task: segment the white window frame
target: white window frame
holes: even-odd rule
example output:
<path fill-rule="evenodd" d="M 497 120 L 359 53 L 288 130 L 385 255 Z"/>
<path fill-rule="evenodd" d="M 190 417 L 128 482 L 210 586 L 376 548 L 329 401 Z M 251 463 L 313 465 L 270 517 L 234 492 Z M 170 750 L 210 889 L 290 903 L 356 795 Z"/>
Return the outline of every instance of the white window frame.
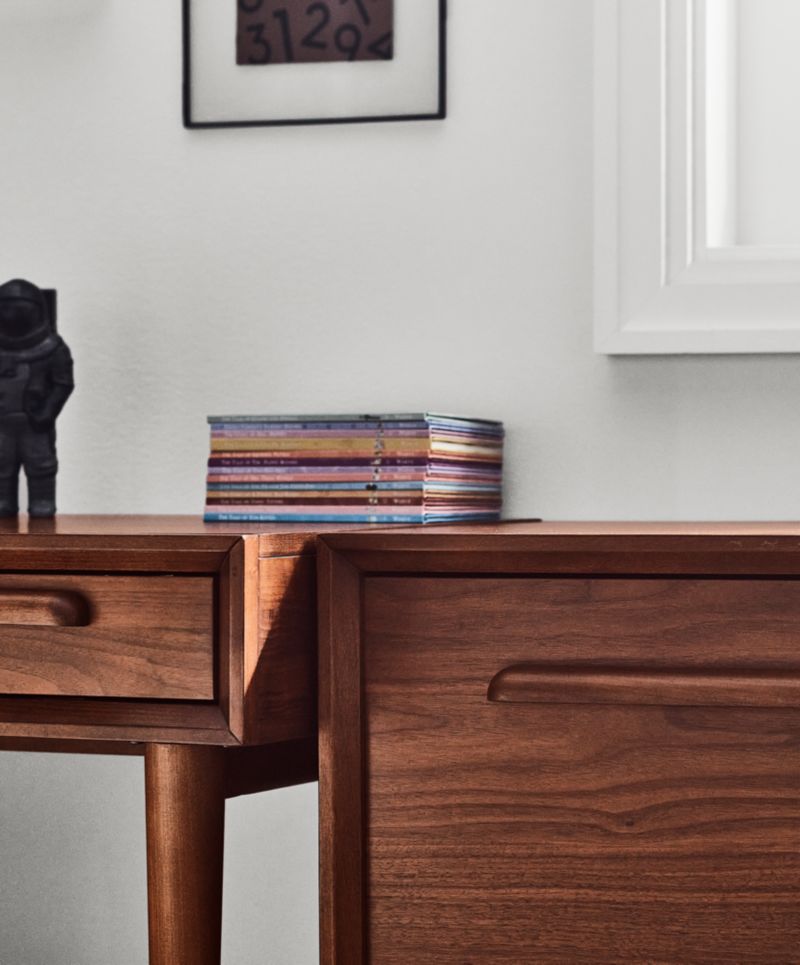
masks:
<path fill-rule="evenodd" d="M 731 209 L 736 197 L 736 0 L 595 0 L 595 245 L 595 350 L 604 354 L 800 352 L 800 245 L 734 245 L 731 236 Z M 714 111 L 706 111 L 706 98 L 713 98 Z"/>

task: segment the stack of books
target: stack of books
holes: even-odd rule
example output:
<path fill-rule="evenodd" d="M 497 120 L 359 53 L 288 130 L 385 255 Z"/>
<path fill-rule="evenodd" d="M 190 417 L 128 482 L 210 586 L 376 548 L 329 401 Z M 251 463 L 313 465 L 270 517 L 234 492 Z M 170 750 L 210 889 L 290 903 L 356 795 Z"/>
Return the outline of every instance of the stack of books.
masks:
<path fill-rule="evenodd" d="M 496 421 L 422 413 L 418 414 L 361 415 L 212 416 L 205 513 L 206 521 L 240 521 L 421 523 L 500 519 L 502 497 L 503 425 Z"/>

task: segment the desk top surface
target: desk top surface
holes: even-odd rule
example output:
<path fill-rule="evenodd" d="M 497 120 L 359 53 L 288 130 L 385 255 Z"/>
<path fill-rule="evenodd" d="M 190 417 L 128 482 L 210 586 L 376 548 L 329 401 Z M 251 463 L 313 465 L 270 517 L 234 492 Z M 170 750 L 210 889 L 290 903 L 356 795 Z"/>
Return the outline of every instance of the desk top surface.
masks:
<path fill-rule="evenodd" d="M 166 536 L 171 535 L 222 536 L 324 533 L 368 528 L 367 524 L 305 523 L 205 523 L 200 515 L 58 515 L 49 519 L 31 518 L 23 514 L 13 518 L 0 518 L 0 535 L 41 535 L 54 534 L 72 536 L 84 535 L 141 536 Z"/>
<path fill-rule="evenodd" d="M 98 545 L 111 544 L 130 547 L 159 544 L 170 547 L 189 539 L 192 547 L 222 548 L 226 542 L 231 546 L 238 537 L 251 537 L 259 540 L 259 555 L 268 556 L 311 552 L 317 535 L 371 528 L 367 525 L 326 523 L 308 524 L 256 523 L 205 523 L 199 515 L 62 515 L 47 519 L 38 519 L 21 515 L 14 518 L 0 518 L 0 546 L 10 548 L 37 545 Z"/>
<path fill-rule="evenodd" d="M 379 532 L 405 536 L 422 533 L 427 536 L 446 535 L 606 536 L 611 535 L 676 536 L 800 536 L 800 521 L 557 521 L 521 520 L 455 525 L 432 524 L 424 526 L 354 523 L 207 523 L 198 515 L 58 515 L 51 519 L 32 519 L 24 514 L 14 518 L 0 519 L 0 534 L 17 535 L 33 534 L 143 536 L 187 535 L 210 536 L 353 533 Z"/>
<path fill-rule="evenodd" d="M 239 536 L 258 539 L 260 556 L 313 553 L 317 535 L 337 549 L 481 550 L 491 544 L 492 549 L 536 547 L 557 543 L 585 544 L 662 542 L 680 539 L 683 543 L 726 542 L 732 547 L 738 540 L 752 548 L 757 542 L 763 549 L 778 540 L 783 548 L 800 545 L 800 521 L 709 522 L 547 521 L 519 520 L 488 524 L 409 526 L 322 523 L 300 524 L 272 523 L 205 523 L 199 515 L 59 515 L 52 519 L 32 519 L 23 515 L 12 519 L 0 519 L 0 545 L 9 548 L 36 545 L 81 545 L 151 546 L 159 542 L 172 547 L 187 538 L 193 547 L 221 548 L 227 542 L 231 546 Z"/>

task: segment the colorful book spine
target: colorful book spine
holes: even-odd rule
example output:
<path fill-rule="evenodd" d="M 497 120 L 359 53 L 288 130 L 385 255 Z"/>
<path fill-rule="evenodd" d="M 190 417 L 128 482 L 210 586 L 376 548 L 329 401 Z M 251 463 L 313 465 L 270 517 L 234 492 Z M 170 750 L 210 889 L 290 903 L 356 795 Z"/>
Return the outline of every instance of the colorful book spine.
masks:
<path fill-rule="evenodd" d="M 297 522 L 323 521 L 399 523 L 499 519 L 502 501 L 503 426 L 495 421 L 427 413 L 383 415 L 230 416 L 210 417 L 211 436 L 206 485 L 205 518 L 210 521 Z"/>

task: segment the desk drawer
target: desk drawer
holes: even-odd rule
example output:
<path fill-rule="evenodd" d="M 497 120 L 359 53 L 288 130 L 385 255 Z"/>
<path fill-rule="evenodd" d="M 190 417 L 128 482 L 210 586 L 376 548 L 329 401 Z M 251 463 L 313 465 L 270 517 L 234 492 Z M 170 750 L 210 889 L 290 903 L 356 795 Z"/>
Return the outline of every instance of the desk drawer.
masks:
<path fill-rule="evenodd" d="M 214 579 L 201 576 L 78 575 L 34 574 L 0 574 L 0 694 L 99 697 L 150 698 L 173 700 L 212 700 L 214 696 Z"/>
<path fill-rule="evenodd" d="M 453 578 L 366 577 L 363 590 L 362 679 L 366 952 L 369 965 L 496 963 L 651 962 L 787 962 L 797 960 L 800 926 L 796 897 L 800 881 L 800 582 L 788 580 Z"/>

